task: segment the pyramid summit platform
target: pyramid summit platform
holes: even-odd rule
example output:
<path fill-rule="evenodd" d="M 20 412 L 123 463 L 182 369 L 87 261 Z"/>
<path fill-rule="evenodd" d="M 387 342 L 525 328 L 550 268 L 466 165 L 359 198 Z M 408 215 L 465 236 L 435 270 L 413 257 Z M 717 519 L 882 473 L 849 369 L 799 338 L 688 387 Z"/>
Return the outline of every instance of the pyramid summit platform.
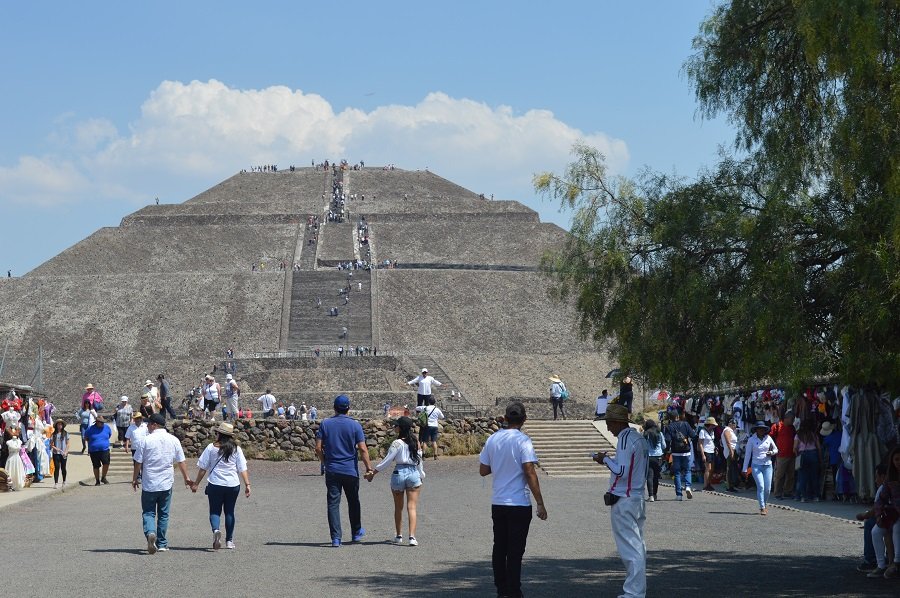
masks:
<path fill-rule="evenodd" d="M 60 409 L 73 411 L 87 382 L 95 385 L 111 405 L 119 395 L 138 396 L 144 380 L 164 371 L 172 383 L 176 403 L 214 367 L 223 382 L 222 367 L 233 367 L 248 402 L 271 385 L 274 395 L 318 402 L 320 410 L 339 391 L 357 392 L 356 409 L 377 410 L 384 402 L 415 401 L 415 392 L 404 383 L 424 365 L 439 373 L 441 400 L 462 396 L 471 405 L 492 406 L 514 397 L 531 399 L 543 413 L 551 373 L 562 375 L 575 399 L 589 404 L 609 380 L 603 378 L 611 363 L 576 334 L 574 310 L 548 299 L 549 280 L 537 271 L 542 254 L 564 241 L 566 232 L 516 201 L 490 201 L 431 172 L 371 167 L 362 169 L 304 168 L 274 172 L 241 172 L 181 204 L 149 205 L 123 218 L 119 227 L 102 228 L 24 276 L 0 282 L 0 343 L 8 346 L 4 380 L 30 382 L 39 348 L 43 354 L 43 389 Z M 343 220 L 327 219 L 336 187 L 345 195 Z M 372 264 L 372 269 L 337 269 L 355 260 Z M 370 348 L 365 357 L 356 357 L 356 347 Z M 235 359 L 225 360 L 227 348 L 234 348 Z M 310 361 L 319 348 L 319 362 Z"/>

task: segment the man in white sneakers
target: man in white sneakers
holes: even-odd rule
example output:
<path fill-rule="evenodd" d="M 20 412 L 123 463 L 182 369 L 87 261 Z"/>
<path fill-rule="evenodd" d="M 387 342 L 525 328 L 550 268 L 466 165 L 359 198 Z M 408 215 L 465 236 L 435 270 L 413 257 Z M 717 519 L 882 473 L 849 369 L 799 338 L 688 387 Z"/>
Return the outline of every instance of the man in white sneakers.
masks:
<path fill-rule="evenodd" d="M 531 494 L 535 497 L 537 516 L 542 520 L 546 520 L 547 516 L 535 467 L 537 460 L 531 439 L 520 430 L 526 419 L 525 406 L 520 402 L 512 402 L 506 408 L 505 417 L 508 427 L 496 432 L 489 437 L 480 455 L 480 465 L 479 472 L 481 476 L 493 475 L 492 512 L 494 538 L 492 556 L 493 575 L 498 597 L 521 597 L 521 574 L 522 562 L 532 515 Z"/>
<path fill-rule="evenodd" d="M 646 594 L 646 547 L 643 537 L 643 530 L 645 519 L 644 486 L 646 482 L 649 459 L 649 446 L 641 433 L 630 427 L 627 407 L 616 404 L 608 406 L 605 419 L 609 431 L 617 437 L 616 457 L 611 457 L 603 452 L 594 456 L 595 461 L 608 467 L 611 473 L 610 485 L 605 502 L 611 506 L 611 528 L 620 557 L 626 569 L 626 579 L 624 583 L 622 596 L 630 598 L 643 598 Z"/>
<path fill-rule="evenodd" d="M 174 483 L 173 463 L 177 464 L 182 474 L 186 487 L 193 488 L 185 463 L 185 457 L 180 441 L 174 436 L 169 434 L 165 427 L 165 419 L 161 414 L 155 413 L 149 417 L 147 436 L 137 445 L 135 453 L 132 486 L 136 493 L 139 484 L 138 477 L 142 476 L 141 483 L 142 487 L 141 500 L 143 527 L 147 543 L 148 554 L 168 550 L 167 530 Z"/>

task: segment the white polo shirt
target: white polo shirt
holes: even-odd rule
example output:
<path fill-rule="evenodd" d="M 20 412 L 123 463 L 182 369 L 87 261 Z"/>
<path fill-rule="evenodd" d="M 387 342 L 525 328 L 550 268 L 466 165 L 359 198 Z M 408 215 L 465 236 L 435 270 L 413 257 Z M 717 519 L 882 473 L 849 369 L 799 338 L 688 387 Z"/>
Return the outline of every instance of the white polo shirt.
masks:
<path fill-rule="evenodd" d="M 430 375 L 424 376 L 420 375 L 407 383 L 410 385 L 418 384 L 417 394 L 427 396 L 432 394 L 432 385 L 439 386 L 443 384 Z"/>
<path fill-rule="evenodd" d="M 185 461 L 185 456 L 180 441 L 175 437 L 162 428 L 158 428 L 138 443 L 134 457 L 134 461 L 143 465 L 142 476 L 142 490 L 150 492 L 169 491 L 174 485 L 174 473 L 173 464 Z"/>

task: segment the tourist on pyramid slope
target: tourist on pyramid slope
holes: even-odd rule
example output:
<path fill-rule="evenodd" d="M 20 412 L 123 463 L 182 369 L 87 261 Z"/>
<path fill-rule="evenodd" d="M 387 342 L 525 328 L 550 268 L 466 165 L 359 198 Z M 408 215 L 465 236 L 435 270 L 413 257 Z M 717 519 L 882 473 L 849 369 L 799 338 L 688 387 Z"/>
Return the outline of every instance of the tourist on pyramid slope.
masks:
<path fill-rule="evenodd" d="M 429 374 L 427 369 L 423 368 L 420 375 L 406 383 L 409 385 L 417 385 L 417 406 L 425 406 L 428 398 L 432 397 L 432 386 L 440 386 L 443 384 Z"/>

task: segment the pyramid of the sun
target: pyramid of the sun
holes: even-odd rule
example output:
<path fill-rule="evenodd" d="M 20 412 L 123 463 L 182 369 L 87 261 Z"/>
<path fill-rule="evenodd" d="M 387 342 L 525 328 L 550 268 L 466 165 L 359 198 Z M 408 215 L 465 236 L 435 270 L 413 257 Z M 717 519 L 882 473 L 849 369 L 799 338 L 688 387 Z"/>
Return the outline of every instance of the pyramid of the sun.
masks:
<path fill-rule="evenodd" d="M 271 385 L 273 392 L 300 400 L 347 390 L 372 403 L 403 400 L 404 377 L 423 365 L 438 369 L 473 404 L 491 404 L 503 396 L 545 397 L 550 373 L 564 376 L 574 397 L 589 399 L 601 390 L 609 362 L 576 336 L 573 311 L 547 297 L 548 280 L 536 271 L 542 253 L 564 239 L 565 232 L 554 224 L 541 223 L 536 212 L 514 201 L 489 201 L 430 172 L 370 168 L 345 171 L 306 168 L 274 173 L 239 173 L 182 204 L 150 205 L 124 218 L 118 228 L 103 228 L 22 277 L 0 282 L 0 346 L 7 346 L 7 364 L 27 362 L 43 349 L 43 387 L 58 406 L 74 407 L 86 382 L 94 383 L 110 400 L 122 394 L 135 397 L 145 380 L 166 371 L 179 397 L 234 348 L 241 370 L 237 373 L 249 395 Z M 323 358 L 316 363 L 299 357 L 318 347 L 325 354 L 341 345 L 377 347 L 380 360 Z M 339 290 L 347 285 L 348 272 L 336 269 L 337 263 L 368 258 L 374 263 L 397 262 L 400 267 L 354 271 L 346 306 Z M 350 215 L 340 224 L 325 218 L 334 182 L 356 198 L 345 203 Z M 360 217 L 368 224 L 369 245 L 359 244 Z M 306 225 L 312 214 L 322 223 L 317 231 Z M 265 351 L 295 359 L 281 364 Z M 16 376 L 8 366 L 3 379 Z"/>

